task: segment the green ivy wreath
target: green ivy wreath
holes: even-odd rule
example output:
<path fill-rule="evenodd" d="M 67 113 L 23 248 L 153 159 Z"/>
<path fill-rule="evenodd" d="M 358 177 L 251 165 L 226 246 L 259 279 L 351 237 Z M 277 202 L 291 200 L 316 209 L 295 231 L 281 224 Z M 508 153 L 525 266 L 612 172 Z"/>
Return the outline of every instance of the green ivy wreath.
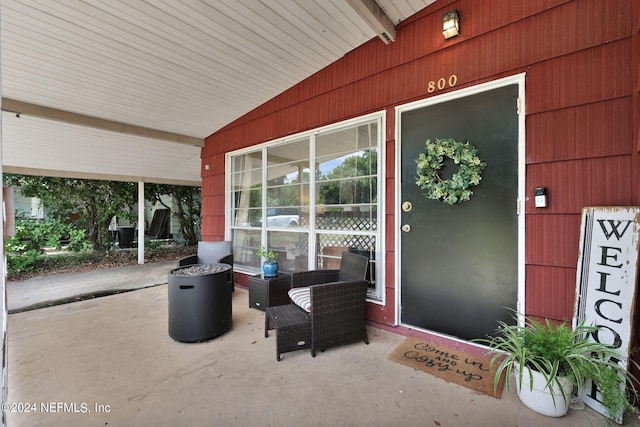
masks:
<path fill-rule="evenodd" d="M 476 148 L 467 142 L 458 142 L 451 138 L 447 139 L 437 139 L 433 142 L 426 140 L 426 153 L 422 152 L 416 160 L 417 166 L 416 184 L 423 190 L 425 197 L 436 200 L 440 200 L 451 205 L 468 200 L 473 193 L 470 189 L 471 186 L 478 185 L 481 179 L 481 173 L 487 164 L 479 159 Z M 448 180 L 444 180 L 439 176 L 439 172 L 443 168 L 445 156 L 451 159 L 459 166 L 459 170 Z"/>

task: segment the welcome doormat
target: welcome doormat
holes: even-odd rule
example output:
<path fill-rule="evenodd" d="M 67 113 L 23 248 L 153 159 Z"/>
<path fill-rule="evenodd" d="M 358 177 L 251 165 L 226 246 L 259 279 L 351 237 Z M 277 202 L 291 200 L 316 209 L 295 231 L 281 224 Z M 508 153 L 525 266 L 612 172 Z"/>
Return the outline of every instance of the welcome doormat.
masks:
<path fill-rule="evenodd" d="M 429 373 L 446 380 L 496 398 L 500 399 L 504 384 L 504 374 L 498 385 L 494 392 L 494 381 L 495 375 L 490 370 L 490 358 L 479 356 L 471 355 L 460 350 L 453 349 L 448 347 L 412 337 L 407 337 L 387 358 L 421 371 Z"/>

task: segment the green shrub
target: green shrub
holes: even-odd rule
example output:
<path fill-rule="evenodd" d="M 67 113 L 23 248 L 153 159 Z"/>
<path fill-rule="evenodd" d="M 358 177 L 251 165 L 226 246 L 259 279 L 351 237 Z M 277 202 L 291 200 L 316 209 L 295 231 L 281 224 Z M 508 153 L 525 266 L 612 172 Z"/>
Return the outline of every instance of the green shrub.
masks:
<path fill-rule="evenodd" d="M 79 252 L 65 252 L 54 254 L 45 254 L 35 251 L 8 256 L 8 277 L 12 280 L 22 280 L 40 273 L 49 274 L 53 272 L 63 272 L 101 268 L 136 264 L 138 260 L 137 250 L 103 251 L 88 250 Z M 145 262 L 151 262 L 177 260 L 197 253 L 197 245 L 173 245 L 171 246 L 160 246 L 152 248 L 145 248 Z"/>
<path fill-rule="evenodd" d="M 34 249 L 26 249 L 17 254 L 11 255 L 7 255 L 8 275 L 10 276 L 17 275 L 21 273 L 27 273 L 36 271 L 37 264 L 46 258 L 41 251 Z"/>
<path fill-rule="evenodd" d="M 39 252 L 43 252 L 44 248 L 53 238 L 51 235 L 54 228 L 52 223 L 47 224 L 42 220 L 25 218 L 22 214 L 16 218 L 15 235 L 7 239 L 6 246 L 8 252 L 21 254 L 33 251 Z"/>
<path fill-rule="evenodd" d="M 161 247 L 163 243 L 162 241 L 154 240 L 150 241 L 145 243 L 145 249 L 154 250 L 155 250 Z"/>
<path fill-rule="evenodd" d="M 76 252 L 86 251 L 92 248 L 91 242 L 86 238 L 86 234 L 85 230 L 77 228 L 72 224 L 68 224 L 67 231 L 69 242 L 67 247 L 69 251 Z"/>
<path fill-rule="evenodd" d="M 41 272 L 64 268 L 69 268 L 97 263 L 104 261 L 108 256 L 102 253 L 92 251 L 78 252 L 73 253 L 69 252 L 45 255 L 36 251 L 30 251 L 25 253 L 10 255 L 7 256 L 8 266 L 8 277 L 15 277 L 25 273 Z"/>
<path fill-rule="evenodd" d="M 554 382 L 559 385 L 558 377 L 566 377 L 579 389 L 589 380 L 596 384 L 600 390 L 603 404 L 608 414 L 614 418 L 628 411 L 635 412 L 633 402 L 637 402 L 638 394 L 635 385 L 639 382 L 627 369 L 618 363 L 622 358 L 621 353 L 612 345 L 591 339 L 600 327 L 587 325 L 583 321 L 572 328 L 565 323 L 555 323 L 546 318 L 543 323 L 513 311 L 514 325 L 499 321 L 498 335 L 474 341 L 490 346 L 492 371 L 494 363 L 498 363 L 495 373 L 494 388 L 498 386 L 499 379 L 505 373 L 505 386 L 509 391 L 512 370 L 516 369 L 518 373 L 516 377 L 518 387 L 522 387 L 524 375 L 532 378 L 532 370 L 540 372 L 545 379 L 547 387 Z M 564 388 L 558 387 L 564 397 Z"/>
<path fill-rule="evenodd" d="M 69 239 L 68 250 L 75 252 L 87 250 L 91 245 L 86 238 L 84 230 L 80 230 L 72 224 L 67 224 L 56 218 L 38 219 L 28 218 L 21 212 L 16 219 L 16 231 L 15 236 L 7 238 L 6 243 L 8 271 L 9 275 L 41 271 L 48 268 L 46 262 L 55 262 L 45 255 L 45 248 L 50 247 L 62 250 L 62 241 Z"/>
<path fill-rule="evenodd" d="M 52 247 L 58 249 L 62 249 L 62 241 L 67 240 L 69 241 L 68 249 L 75 252 L 85 250 L 91 247 L 91 245 L 86 238 L 85 231 L 77 228 L 73 223 L 67 224 L 56 218 L 38 219 L 27 218 L 24 214 L 18 214 L 16 221 L 16 232 L 15 236 L 8 238 L 6 242 L 6 249 L 9 254 L 25 254 L 30 251 L 34 250 L 38 252 L 43 252 L 45 247 Z"/>

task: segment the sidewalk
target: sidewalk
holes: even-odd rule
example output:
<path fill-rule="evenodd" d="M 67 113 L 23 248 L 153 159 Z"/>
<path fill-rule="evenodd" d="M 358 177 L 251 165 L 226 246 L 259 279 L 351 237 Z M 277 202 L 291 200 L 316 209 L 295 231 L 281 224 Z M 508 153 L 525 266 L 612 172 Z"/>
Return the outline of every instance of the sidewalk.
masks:
<path fill-rule="evenodd" d="M 167 261 L 169 262 L 147 263 L 140 265 L 127 266 L 76 273 L 68 273 L 28 279 L 21 281 L 7 282 L 7 287 L 8 310 L 10 314 L 88 298 L 92 296 L 101 296 L 154 286 L 167 283 L 167 276 L 170 271 L 177 267 L 177 261 Z"/>

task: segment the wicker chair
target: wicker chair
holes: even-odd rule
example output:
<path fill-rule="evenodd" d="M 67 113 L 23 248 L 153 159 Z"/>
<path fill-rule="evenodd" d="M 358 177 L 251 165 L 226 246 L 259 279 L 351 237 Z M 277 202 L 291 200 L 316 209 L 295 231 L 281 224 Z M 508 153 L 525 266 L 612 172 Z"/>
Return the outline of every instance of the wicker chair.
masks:
<path fill-rule="evenodd" d="M 311 303 L 311 353 L 314 358 L 317 350 L 323 351 L 328 348 L 363 341 L 369 344 L 365 324 L 365 302 L 368 284 L 365 279 L 368 266 L 368 258 L 364 256 L 345 251 L 342 256 L 339 270 L 316 270 L 301 272 L 294 272 L 291 277 L 292 283 L 292 288 L 309 287 Z"/>

